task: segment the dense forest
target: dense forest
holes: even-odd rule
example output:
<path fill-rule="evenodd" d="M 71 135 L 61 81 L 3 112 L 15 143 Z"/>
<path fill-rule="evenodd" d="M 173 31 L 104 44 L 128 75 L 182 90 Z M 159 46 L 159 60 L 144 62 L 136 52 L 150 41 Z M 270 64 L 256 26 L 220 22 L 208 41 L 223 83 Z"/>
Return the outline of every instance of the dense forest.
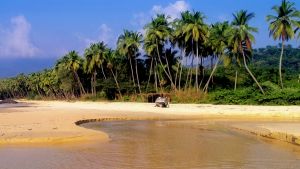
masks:
<path fill-rule="evenodd" d="M 253 50 L 252 46 L 255 41 L 253 33 L 258 32 L 257 28 L 251 26 L 251 20 L 255 17 L 254 13 L 243 10 L 233 14 L 233 22 L 220 22 L 209 25 L 205 22 L 205 17 L 201 12 L 193 11 L 187 11 L 182 13 L 180 18 L 173 20 L 163 14 L 159 14 L 155 17 L 144 27 L 145 35 L 135 31 L 126 30 L 119 36 L 116 49 L 109 48 L 104 42 L 91 44 L 81 57 L 78 52 L 72 51 L 61 57 L 52 68 L 27 75 L 21 74 L 15 77 L 0 80 L 0 99 L 11 98 L 50 99 L 68 99 L 99 100 L 103 99 L 123 101 L 146 101 L 148 97 L 157 94 L 165 94 L 172 98 L 172 102 L 183 103 L 247 104 L 300 104 L 300 49 L 287 44 L 288 40 L 297 39 L 300 35 L 300 12 L 295 8 L 295 4 L 288 1 L 283 0 L 279 6 L 274 6 L 270 12 L 274 14 L 266 17 L 269 27 L 271 37 L 282 42 L 277 46 L 270 46 Z"/>

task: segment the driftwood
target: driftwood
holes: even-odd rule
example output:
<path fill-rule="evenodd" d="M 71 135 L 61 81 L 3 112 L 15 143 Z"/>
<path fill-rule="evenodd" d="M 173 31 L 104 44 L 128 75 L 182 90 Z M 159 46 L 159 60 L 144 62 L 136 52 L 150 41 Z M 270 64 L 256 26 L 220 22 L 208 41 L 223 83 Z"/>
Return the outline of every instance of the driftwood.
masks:
<path fill-rule="evenodd" d="M 169 107 L 169 101 L 168 97 L 158 97 L 155 102 L 155 107 L 160 107 L 164 108 Z"/>
<path fill-rule="evenodd" d="M 11 99 L 7 99 L 3 100 L 0 100 L 0 104 L 17 104 L 18 102 Z"/>

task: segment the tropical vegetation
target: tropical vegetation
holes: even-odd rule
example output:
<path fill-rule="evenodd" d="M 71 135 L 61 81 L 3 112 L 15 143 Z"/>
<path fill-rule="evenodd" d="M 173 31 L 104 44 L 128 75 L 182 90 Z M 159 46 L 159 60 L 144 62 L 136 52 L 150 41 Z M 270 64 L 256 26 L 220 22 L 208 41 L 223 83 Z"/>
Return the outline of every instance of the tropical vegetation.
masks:
<path fill-rule="evenodd" d="M 93 43 L 85 50 L 82 57 L 77 51 L 71 51 L 57 61 L 53 68 L 26 75 L 22 74 L 11 78 L 0 79 L 0 99 L 11 98 L 52 99 L 84 99 L 93 100 L 104 99 L 124 101 L 147 101 L 151 97 L 162 94 L 170 96 L 173 102 L 181 103 L 185 102 L 225 104 L 300 104 L 300 49 L 287 44 L 289 40 L 300 38 L 300 12 L 296 9 L 295 4 L 286 0 L 282 0 L 281 4 L 272 8 L 275 14 L 266 16 L 266 20 L 269 24 L 270 35 L 276 40 L 280 40 L 280 44 L 276 46 L 268 46 L 264 48 L 252 49 L 255 42 L 254 34 L 259 30 L 251 25 L 251 21 L 256 15 L 245 10 L 241 10 L 233 14 L 232 22 L 227 21 L 208 24 L 203 13 L 196 11 L 188 11 L 182 12 L 179 18 L 173 20 L 164 14 L 157 14 L 144 28 L 145 34 L 136 31 L 126 30 L 120 35 L 116 43 L 116 49 L 112 49 L 104 42 Z"/>

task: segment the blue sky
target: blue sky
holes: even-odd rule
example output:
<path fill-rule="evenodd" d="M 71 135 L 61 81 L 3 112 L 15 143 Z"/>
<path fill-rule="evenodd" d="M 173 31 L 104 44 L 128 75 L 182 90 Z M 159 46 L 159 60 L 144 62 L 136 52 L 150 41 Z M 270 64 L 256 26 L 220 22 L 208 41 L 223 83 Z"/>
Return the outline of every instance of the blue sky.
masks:
<path fill-rule="evenodd" d="M 163 12 L 175 18 L 181 11 L 189 9 L 203 12 L 207 17 L 206 21 L 209 23 L 233 19 L 231 14 L 241 9 L 245 9 L 251 12 L 255 12 L 256 16 L 251 23 L 254 26 L 259 28 L 259 32 L 256 36 L 256 42 L 255 47 L 262 47 L 271 44 L 278 44 L 268 37 L 268 26 L 265 20 L 266 15 L 272 13 L 271 7 L 282 2 L 279 0 L 187 0 L 178 1 L 174 0 L 167 0 L 163 1 L 155 0 L 90 0 L 1 0 L 0 5 L 0 60 L 2 63 L 0 66 L 0 77 L 14 75 L 20 72 L 29 72 L 39 70 L 51 66 L 56 58 L 60 57 L 65 53 L 73 49 L 82 53 L 85 47 L 92 42 L 103 40 L 112 47 L 114 47 L 118 35 L 125 29 L 129 29 L 141 31 L 144 25 L 153 16 L 157 13 Z M 6 64 L 5 71 L 3 64 L 10 62 L 12 72 Z M 15 60 L 22 60 L 22 62 L 32 66 L 24 66 Z M 297 9 L 300 9 L 300 3 L 295 0 Z M 292 45 L 299 45 L 298 41 L 291 41 Z"/>

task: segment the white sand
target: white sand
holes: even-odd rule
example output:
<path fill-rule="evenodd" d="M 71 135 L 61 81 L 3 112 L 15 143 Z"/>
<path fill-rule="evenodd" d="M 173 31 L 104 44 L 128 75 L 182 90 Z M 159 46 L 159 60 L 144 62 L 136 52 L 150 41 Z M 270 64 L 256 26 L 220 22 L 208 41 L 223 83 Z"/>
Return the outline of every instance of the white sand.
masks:
<path fill-rule="evenodd" d="M 47 143 L 52 144 L 70 142 L 96 140 L 102 140 L 104 141 L 108 139 L 108 134 L 101 132 L 83 128 L 74 124 L 77 121 L 88 119 L 114 118 L 127 119 L 180 119 L 187 118 L 191 119 L 208 118 L 235 120 L 233 119 L 254 121 L 261 120 L 293 120 L 300 121 L 300 106 L 242 106 L 208 105 L 186 104 L 170 105 L 170 108 L 163 109 L 154 107 L 154 104 L 140 103 L 123 103 L 89 102 L 75 102 L 49 101 L 21 101 L 22 103 L 15 105 L 0 105 L 0 144 L 43 144 Z M 292 134 L 300 131 L 300 124 L 294 129 L 295 126 L 277 125 L 270 125 L 269 128 L 273 131 L 279 129 L 282 131 L 288 131 Z"/>

